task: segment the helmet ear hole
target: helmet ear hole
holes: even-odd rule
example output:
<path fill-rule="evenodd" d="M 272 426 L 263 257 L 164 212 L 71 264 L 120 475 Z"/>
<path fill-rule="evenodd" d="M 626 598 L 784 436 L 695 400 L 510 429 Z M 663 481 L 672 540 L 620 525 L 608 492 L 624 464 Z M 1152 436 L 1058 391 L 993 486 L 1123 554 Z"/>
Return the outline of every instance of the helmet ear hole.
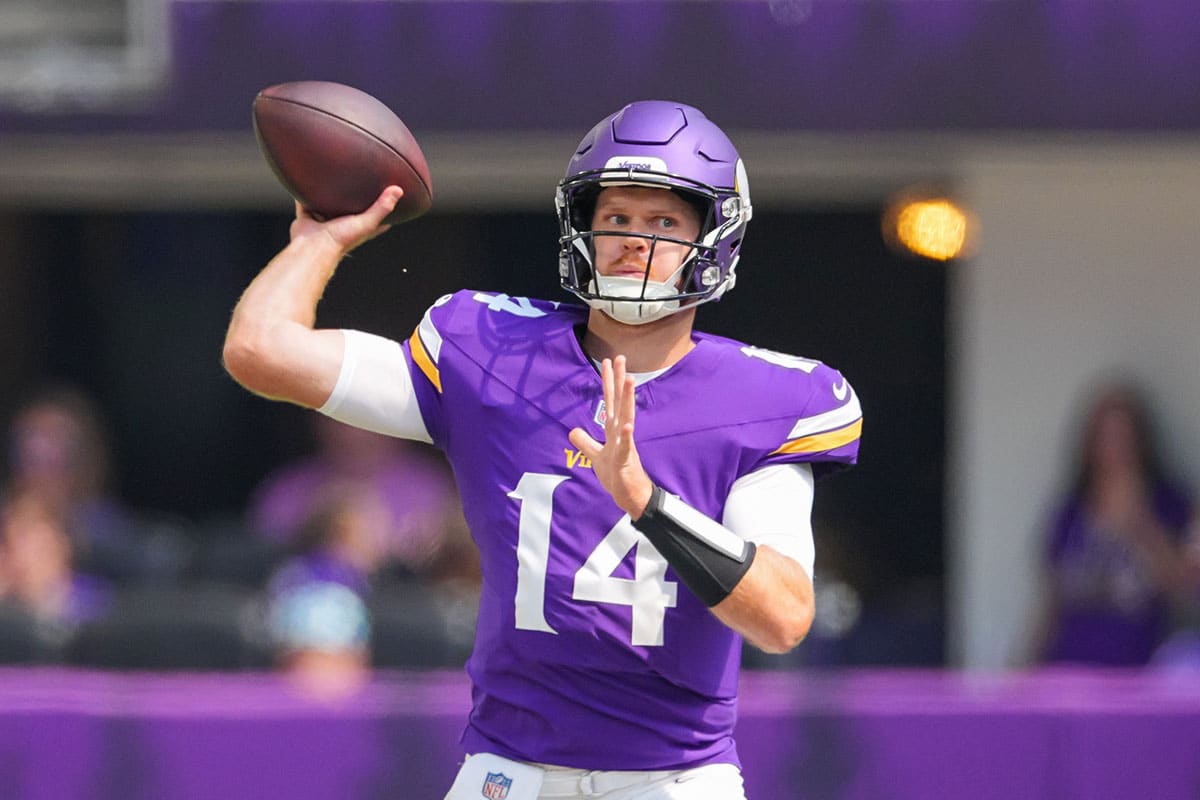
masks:
<path fill-rule="evenodd" d="M 591 231 L 593 224 L 593 217 L 600 190 L 598 184 L 579 189 L 571 199 L 570 203 L 571 209 L 571 223 L 577 231 Z M 594 243 L 589 242 L 589 249 L 594 249 Z"/>
<path fill-rule="evenodd" d="M 705 198 L 687 191 L 675 189 L 671 192 L 686 202 L 695 212 L 700 225 L 701 236 L 710 230 L 714 222 L 713 215 L 713 203 Z"/>

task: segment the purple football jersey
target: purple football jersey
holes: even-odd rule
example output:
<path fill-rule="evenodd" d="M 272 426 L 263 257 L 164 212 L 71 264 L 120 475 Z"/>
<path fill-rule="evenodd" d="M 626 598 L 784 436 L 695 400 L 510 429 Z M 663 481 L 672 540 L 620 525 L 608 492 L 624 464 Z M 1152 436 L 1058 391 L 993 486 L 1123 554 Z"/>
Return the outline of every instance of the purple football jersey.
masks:
<path fill-rule="evenodd" d="M 602 382 L 574 332 L 588 317 L 584 307 L 466 291 L 439 299 L 405 345 L 423 418 L 435 444 L 445 451 L 456 475 L 467 520 L 481 554 L 483 581 L 475 646 L 466 668 L 473 682 L 473 709 L 462 741 L 468 752 L 490 752 L 510 758 L 592 769 L 653 770 L 738 761 L 732 735 L 741 640 L 679 582 L 661 555 L 634 527 L 597 480 L 589 462 L 568 441 L 568 431 L 577 426 L 602 439 Z M 695 332 L 696 347 L 666 372 L 638 387 L 636 437 L 642 462 L 654 482 L 719 521 L 731 486 L 740 476 L 771 463 L 813 462 L 815 469 L 851 464 L 857 455 L 861 416 L 856 395 L 839 373 L 814 361 L 749 347 L 731 340 Z"/>

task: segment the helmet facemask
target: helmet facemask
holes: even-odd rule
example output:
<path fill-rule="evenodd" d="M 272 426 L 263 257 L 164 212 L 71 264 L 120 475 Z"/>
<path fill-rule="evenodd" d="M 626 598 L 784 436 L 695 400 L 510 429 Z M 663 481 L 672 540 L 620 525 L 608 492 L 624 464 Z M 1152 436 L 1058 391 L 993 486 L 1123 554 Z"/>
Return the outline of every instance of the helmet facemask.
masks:
<path fill-rule="evenodd" d="M 694 190 L 677 188 L 678 176 L 654 176 L 639 172 L 635 176 L 623 173 L 620 181 L 610 180 L 611 172 L 602 170 L 561 182 L 557 196 L 561 232 L 559 263 L 561 285 L 592 307 L 625 324 L 643 324 L 657 320 L 688 307 L 717 298 L 734 283 L 732 268 L 723 274 L 719 261 L 719 244 L 731 228 L 742 223 L 737 218 L 718 225 L 718 190 L 697 184 Z M 696 239 L 683 239 L 665 235 L 624 231 L 592 231 L 592 218 L 598 196 L 603 187 L 628 185 L 671 190 L 698 211 L 700 226 Z M 643 276 L 604 276 L 596 267 L 596 240 L 607 236 L 625 238 L 635 237 L 647 240 L 646 270 Z M 672 274 L 661 283 L 650 279 L 656 250 L 661 242 L 688 248 L 688 254 Z"/>

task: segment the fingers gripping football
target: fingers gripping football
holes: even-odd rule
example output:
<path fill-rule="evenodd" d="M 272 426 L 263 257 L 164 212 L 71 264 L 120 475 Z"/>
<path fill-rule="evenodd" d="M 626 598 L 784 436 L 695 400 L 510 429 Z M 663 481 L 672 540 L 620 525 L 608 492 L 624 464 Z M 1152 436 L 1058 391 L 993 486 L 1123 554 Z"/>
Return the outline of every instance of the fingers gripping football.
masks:
<path fill-rule="evenodd" d="M 636 392 L 633 378 L 626 373 L 626 357 L 618 356 L 613 360 L 605 359 L 600 366 L 606 414 L 604 443 L 598 442 L 582 428 L 575 428 L 569 434 L 569 441 L 591 461 L 596 477 L 618 505 L 635 519 L 643 513 L 653 491 L 653 484 L 641 463 L 634 439 L 636 404 Z"/>
<path fill-rule="evenodd" d="M 290 234 L 293 241 L 306 235 L 324 235 L 329 237 L 340 251 L 347 253 L 385 231 L 391 226 L 384 222 L 404 194 L 399 186 L 388 186 L 371 206 L 361 213 L 327 220 L 321 220 L 297 201 L 296 206 L 296 216 L 291 226 Z"/>

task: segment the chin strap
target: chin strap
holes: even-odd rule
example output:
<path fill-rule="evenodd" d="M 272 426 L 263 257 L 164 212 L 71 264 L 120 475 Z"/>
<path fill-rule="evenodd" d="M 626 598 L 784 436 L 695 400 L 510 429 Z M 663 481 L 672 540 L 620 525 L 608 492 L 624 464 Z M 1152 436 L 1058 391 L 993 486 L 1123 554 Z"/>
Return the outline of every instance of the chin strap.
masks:
<path fill-rule="evenodd" d="M 644 277 L 622 276 L 605 276 L 597 274 L 594 278 L 597 292 L 602 298 L 586 300 L 588 306 L 600 310 L 618 322 L 635 325 L 644 324 L 663 318 L 680 310 L 681 306 L 679 299 L 671 299 L 677 292 L 674 283 L 679 273 L 677 272 L 668 283 L 649 280 Z"/>
<path fill-rule="evenodd" d="M 755 545 L 655 485 L 649 502 L 641 517 L 631 524 L 644 534 L 675 570 L 682 582 L 709 607 L 715 606 L 730 594 L 750 568 L 756 553 Z"/>

